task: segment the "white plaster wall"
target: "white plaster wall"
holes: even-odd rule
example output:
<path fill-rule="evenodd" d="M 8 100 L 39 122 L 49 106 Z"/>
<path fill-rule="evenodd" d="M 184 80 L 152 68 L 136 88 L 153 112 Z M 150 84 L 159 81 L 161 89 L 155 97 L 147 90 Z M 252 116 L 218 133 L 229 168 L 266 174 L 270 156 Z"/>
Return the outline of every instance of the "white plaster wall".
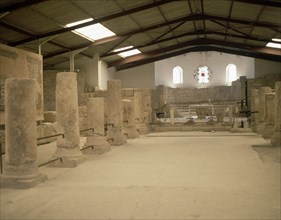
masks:
<path fill-rule="evenodd" d="M 98 82 L 98 86 L 100 90 L 107 90 L 107 81 L 115 78 L 115 67 L 109 68 L 107 68 L 107 63 L 103 61 L 99 61 L 99 71 Z"/>
<path fill-rule="evenodd" d="M 154 63 L 148 63 L 150 64 L 142 65 L 137 67 L 124 70 L 116 72 L 116 79 L 120 79 L 122 83 L 122 87 L 125 88 L 151 88 L 151 89 L 155 88 L 155 74 Z"/>
<path fill-rule="evenodd" d="M 218 86 L 227 85 L 226 80 L 226 68 L 228 64 L 235 64 L 237 67 L 237 77 L 244 76 L 248 78 L 255 78 L 255 65 L 254 58 L 252 58 L 223 53 L 215 52 L 195 52 L 182 55 L 155 62 L 155 86 L 164 85 L 175 88 L 176 87 L 188 87 L 195 88 L 199 86 L 193 77 L 193 73 L 196 68 L 200 65 L 207 65 L 212 70 L 213 74 L 212 80 L 208 83 L 206 87 L 211 87 Z M 181 66 L 183 70 L 183 84 L 179 86 L 174 84 L 173 83 L 172 74 L 173 68 L 178 65 Z"/>
<path fill-rule="evenodd" d="M 262 77 L 269 74 L 280 74 L 281 76 L 281 64 L 280 62 L 268 61 L 270 60 L 255 59 L 255 71 L 256 69 L 255 76 L 257 78 Z"/>

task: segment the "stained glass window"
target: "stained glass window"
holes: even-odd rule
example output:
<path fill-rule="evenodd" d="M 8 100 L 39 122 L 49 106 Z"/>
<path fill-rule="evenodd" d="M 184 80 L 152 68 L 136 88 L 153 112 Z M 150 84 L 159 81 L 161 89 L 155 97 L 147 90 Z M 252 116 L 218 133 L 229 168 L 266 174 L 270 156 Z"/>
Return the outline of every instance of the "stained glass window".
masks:
<path fill-rule="evenodd" d="M 194 77 L 196 81 L 200 84 L 205 84 L 209 83 L 209 82 L 211 79 L 213 75 L 212 71 L 211 70 L 208 66 L 198 66 L 195 70 L 193 74 Z"/>

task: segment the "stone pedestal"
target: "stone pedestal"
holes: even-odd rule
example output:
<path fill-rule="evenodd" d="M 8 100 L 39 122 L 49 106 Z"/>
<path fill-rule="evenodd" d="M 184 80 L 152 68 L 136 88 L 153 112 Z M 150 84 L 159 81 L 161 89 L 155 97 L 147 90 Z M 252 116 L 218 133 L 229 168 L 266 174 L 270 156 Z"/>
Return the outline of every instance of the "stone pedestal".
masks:
<path fill-rule="evenodd" d="M 262 136 L 264 137 L 262 138 L 268 139 L 271 137 L 274 131 L 275 116 L 274 113 L 274 101 L 275 93 L 269 93 L 265 95 L 265 103 L 266 107 L 265 112 L 266 112 L 265 116 L 266 122 L 264 130 Z"/>
<path fill-rule="evenodd" d="M 58 161 L 54 162 L 49 166 L 72 167 L 76 167 L 80 163 L 84 161 L 85 159 L 84 155 L 81 153 L 79 145 L 80 143 L 79 122 L 78 107 L 77 79 L 76 73 L 72 72 L 61 72 L 57 74 L 56 97 L 56 103 L 57 121 L 58 133 L 64 133 L 64 138 L 60 137 L 57 141 L 57 149 L 54 155 L 54 158 L 61 157 L 63 162 Z"/>
<path fill-rule="evenodd" d="M 123 124 L 123 130 L 126 135 L 127 133 L 127 138 L 129 139 L 133 139 L 139 137 L 139 135 L 136 128 L 135 121 L 135 115 L 134 102 L 130 100 L 122 100 L 123 108 L 123 121 L 122 126 Z"/>
<path fill-rule="evenodd" d="M 275 104 L 274 106 L 275 110 L 275 129 L 273 134 L 271 138 L 271 144 L 275 146 L 281 146 L 281 82 L 276 82 L 275 85 L 275 96 L 274 100 Z"/>
<path fill-rule="evenodd" d="M 111 80 L 107 81 L 107 96 L 106 100 L 107 108 L 106 106 L 107 112 L 107 135 L 110 140 L 112 145 L 121 145 L 127 143 L 127 140 L 122 131 L 122 106 L 121 85 L 121 81 L 119 80 Z"/>
<path fill-rule="evenodd" d="M 269 87 L 260 87 L 258 91 L 259 99 L 259 120 L 257 126 L 257 132 L 258 134 L 262 134 L 264 130 L 266 121 L 265 115 L 266 116 L 266 110 L 265 96 L 267 93 L 271 93 L 271 88 Z"/>
<path fill-rule="evenodd" d="M 88 136 L 84 147 L 90 146 L 94 146 L 92 152 L 94 153 L 101 154 L 103 153 L 111 150 L 111 146 L 106 140 L 104 128 L 104 98 L 100 97 L 96 97 L 98 98 L 89 98 L 87 104 L 87 122 L 88 128 L 94 128 L 94 131 L 91 136 Z M 90 149 L 83 152 L 89 152 L 89 151 L 92 148 L 87 148 Z"/>
<path fill-rule="evenodd" d="M 1 187 L 18 188 L 28 188 L 46 180 L 47 176 L 39 172 L 36 164 L 35 163 L 37 154 L 36 115 L 36 98 L 35 94 L 36 88 L 36 82 L 32 79 L 17 79 L 11 78 L 6 80 L 5 89 L 5 116 L 6 128 L 5 132 L 6 138 L 5 156 L 3 173 L 1 176 Z"/>

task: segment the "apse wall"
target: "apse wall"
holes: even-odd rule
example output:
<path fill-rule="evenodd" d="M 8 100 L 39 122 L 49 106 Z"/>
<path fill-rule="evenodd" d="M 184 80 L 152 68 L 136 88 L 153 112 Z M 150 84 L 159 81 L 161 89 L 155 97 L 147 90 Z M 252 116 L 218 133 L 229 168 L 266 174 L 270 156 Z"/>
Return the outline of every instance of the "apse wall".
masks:
<path fill-rule="evenodd" d="M 229 85 L 226 81 L 226 67 L 230 64 L 236 65 L 237 69 L 237 79 L 241 76 L 245 76 L 248 78 L 255 78 L 255 59 L 247 57 L 217 52 L 194 52 L 183 55 L 178 56 L 155 62 L 155 86 L 162 85 L 168 86 L 173 88 L 180 87 L 186 87 L 195 88 L 199 87 L 198 82 L 194 79 L 193 74 L 194 70 L 200 65 L 208 66 L 213 72 L 213 76 L 210 82 L 205 87 L 224 86 Z M 173 67 L 180 66 L 183 70 L 183 84 L 173 84 Z"/>

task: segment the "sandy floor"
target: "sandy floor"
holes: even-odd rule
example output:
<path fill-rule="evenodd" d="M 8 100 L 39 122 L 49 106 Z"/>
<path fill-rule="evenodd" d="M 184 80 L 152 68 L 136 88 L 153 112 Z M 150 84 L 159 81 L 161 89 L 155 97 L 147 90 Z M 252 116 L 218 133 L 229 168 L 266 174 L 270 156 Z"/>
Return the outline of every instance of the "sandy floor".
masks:
<path fill-rule="evenodd" d="M 46 173 L 49 178 L 46 182 L 38 185 L 31 189 L 21 190 L 1 189 L 1 219 L 234 219 L 252 220 L 257 219 L 280 219 L 280 149 L 275 148 L 268 153 L 268 142 L 254 134 L 234 134 L 219 132 L 212 133 L 204 132 L 169 132 L 155 134 L 128 141 L 128 144 L 117 147 L 113 147 L 112 151 L 102 155 L 88 155 L 88 160 L 75 169 L 41 167 L 40 171 Z M 38 164 L 47 160 L 55 149 L 55 143 L 39 147 L 38 158 Z"/>

